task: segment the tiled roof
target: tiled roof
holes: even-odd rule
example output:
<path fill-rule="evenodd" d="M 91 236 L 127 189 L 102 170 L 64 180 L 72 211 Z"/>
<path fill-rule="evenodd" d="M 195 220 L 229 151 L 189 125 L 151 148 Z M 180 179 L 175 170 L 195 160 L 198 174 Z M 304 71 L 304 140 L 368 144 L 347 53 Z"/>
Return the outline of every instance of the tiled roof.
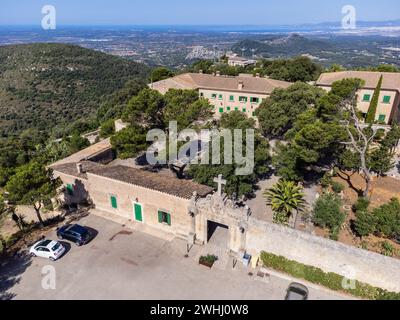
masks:
<path fill-rule="evenodd" d="M 49 166 L 52 168 L 55 166 L 62 164 L 68 164 L 75 163 L 89 159 L 93 157 L 98 154 L 110 149 L 112 147 L 110 142 L 110 138 L 107 138 L 86 148 L 75 153 L 70 156 L 58 161 L 51 165 Z"/>
<path fill-rule="evenodd" d="M 82 166 L 83 171 L 82 173 L 78 173 L 77 164 L 76 162 L 68 163 L 64 163 L 52 165 L 50 168 L 54 171 L 73 176 L 85 179 L 87 179 L 87 175 L 86 172 L 99 167 L 103 167 L 103 165 L 95 162 L 89 161 L 81 161 L 83 162 L 79 162 Z"/>
<path fill-rule="evenodd" d="M 207 186 L 198 184 L 191 181 L 167 177 L 159 174 L 121 165 L 115 166 L 101 166 L 88 171 L 90 172 L 87 173 L 111 179 L 128 183 L 134 185 L 161 192 L 182 198 L 189 199 L 191 198 L 194 192 L 203 197 L 212 192 L 212 188 Z"/>
<path fill-rule="evenodd" d="M 381 72 L 357 71 L 343 71 L 341 72 L 323 73 L 317 81 L 317 85 L 322 86 L 331 86 L 335 81 L 339 81 L 348 78 L 357 78 L 361 79 L 365 81 L 364 88 L 376 88 L 379 81 L 381 75 L 383 76 L 382 89 L 391 90 L 395 90 L 400 92 L 400 73 Z"/>
<path fill-rule="evenodd" d="M 206 89 L 215 90 L 232 91 L 265 94 L 271 94 L 275 88 L 288 88 L 293 83 L 266 78 L 258 77 L 240 76 L 234 77 L 195 73 L 185 73 L 168 79 L 153 83 L 150 87 L 164 93 L 171 89 Z M 239 82 L 243 82 L 243 89 L 239 90 Z"/>

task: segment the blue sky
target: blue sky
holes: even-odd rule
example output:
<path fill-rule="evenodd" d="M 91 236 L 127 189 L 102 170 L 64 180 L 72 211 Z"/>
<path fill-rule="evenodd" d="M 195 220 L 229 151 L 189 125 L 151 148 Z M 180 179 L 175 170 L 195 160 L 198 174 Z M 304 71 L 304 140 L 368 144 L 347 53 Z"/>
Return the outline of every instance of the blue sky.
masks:
<path fill-rule="evenodd" d="M 112 25 L 173 24 L 196 25 L 262 25 L 295 24 L 341 21 L 342 16 L 341 9 L 344 5 L 350 4 L 356 7 L 358 20 L 374 21 L 400 19 L 400 0 L 243 0 L 44 0 L 0 0 L 0 25 L 40 25 L 42 16 L 41 11 L 42 6 L 48 4 L 55 5 L 57 12 L 57 25 Z"/>

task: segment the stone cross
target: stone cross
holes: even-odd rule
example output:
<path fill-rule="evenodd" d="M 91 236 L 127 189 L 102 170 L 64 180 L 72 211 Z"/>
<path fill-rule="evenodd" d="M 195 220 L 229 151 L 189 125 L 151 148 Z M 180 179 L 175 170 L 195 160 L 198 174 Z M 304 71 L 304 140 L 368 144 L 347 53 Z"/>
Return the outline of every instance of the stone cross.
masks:
<path fill-rule="evenodd" d="M 222 185 L 226 185 L 227 181 L 223 179 L 222 178 L 222 174 L 221 174 L 217 177 L 219 178 L 214 178 L 214 182 L 218 184 L 218 190 L 217 192 L 220 197 L 222 196 Z"/>

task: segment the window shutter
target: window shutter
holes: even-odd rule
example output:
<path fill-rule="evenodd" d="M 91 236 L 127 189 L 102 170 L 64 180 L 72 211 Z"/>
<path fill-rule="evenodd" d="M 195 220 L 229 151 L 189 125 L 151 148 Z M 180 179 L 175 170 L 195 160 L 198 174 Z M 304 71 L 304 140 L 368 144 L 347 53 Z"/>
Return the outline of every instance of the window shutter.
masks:
<path fill-rule="evenodd" d="M 111 196 L 111 202 L 112 208 L 117 209 L 117 200 L 115 196 Z"/>
<path fill-rule="evenodd" d="M 164 222 L 162 221 L 163 219 L 163 215 L 161 211 L 158 211 L 158 219 L 159 223 L 160 223 Z"/>
<path fill-rule="evenodd" d="M 170 227 L 171 225 L 171 215 L 169 214 L 167 214 L 167 223 Z"/>

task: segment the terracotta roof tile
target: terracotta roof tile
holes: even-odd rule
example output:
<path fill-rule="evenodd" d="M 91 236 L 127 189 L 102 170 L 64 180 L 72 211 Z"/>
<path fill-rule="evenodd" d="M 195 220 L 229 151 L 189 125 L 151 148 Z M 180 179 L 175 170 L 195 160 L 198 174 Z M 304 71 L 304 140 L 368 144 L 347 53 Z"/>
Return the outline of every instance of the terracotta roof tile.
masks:
<path fill-rule="evenodd" d="M 167 177 L 159 174 L 121 165 L 109 166 L 96 167 L 87 173 L 115 180 L 124 182 L 149 189 L 158 191 L 182 198 L 189 199 L 191 198 L 194 192 L 203 197 L 212 192 L 212 188 L 207 186 L 195 183 L 191 181 Z"/>
<path fill-rule="evenodd" d="M 223 75 L 219 76 L 207 74 L 193 73 L 185 73 L 168 79 L 153 83 L 150 87 L 163 93 L 167 92 L 170 89 L 204 89 L 217 90 L 232 91 L 265 94 L 271 94 L 275 88 L 286 88 L 293 84 L 289 82 L 265 78 L 260 78 L 248 76 L 242 76 L 232 77 Z M 243 82 L 243 89 L 239 91 L 239 81 Z"/>
<path fill-rule="evenodd" d="M 339 81 L 348 78 L 357 78 L 361 79 L 365 81 L 365 88 L 376 88 L 379 81 L 381 75 L 383 75 L 382 89 L 391 90 L 395 90 L 400 92 L 400 73 L 381 72 L 359 71 L 345 71 L 341 72 L 323 73 L 317 81 L 317 85 L 322 86 L 331 86 L 335 81 Z"/>
<path fill-rule="evenodd" d="M 78 173 L 77 164 L 76 162 L 70 163 L 64 163 L 53 165 L 50 168 L 54 171 L 73 176 L 85 179 L 87 179 L 87 175 L 86 172 L 95 168 L 102 167 L 105 165 L 90 161 L 81 161 L 83 162 L 78 162 L 82 164 L 83 173 Z"/>

